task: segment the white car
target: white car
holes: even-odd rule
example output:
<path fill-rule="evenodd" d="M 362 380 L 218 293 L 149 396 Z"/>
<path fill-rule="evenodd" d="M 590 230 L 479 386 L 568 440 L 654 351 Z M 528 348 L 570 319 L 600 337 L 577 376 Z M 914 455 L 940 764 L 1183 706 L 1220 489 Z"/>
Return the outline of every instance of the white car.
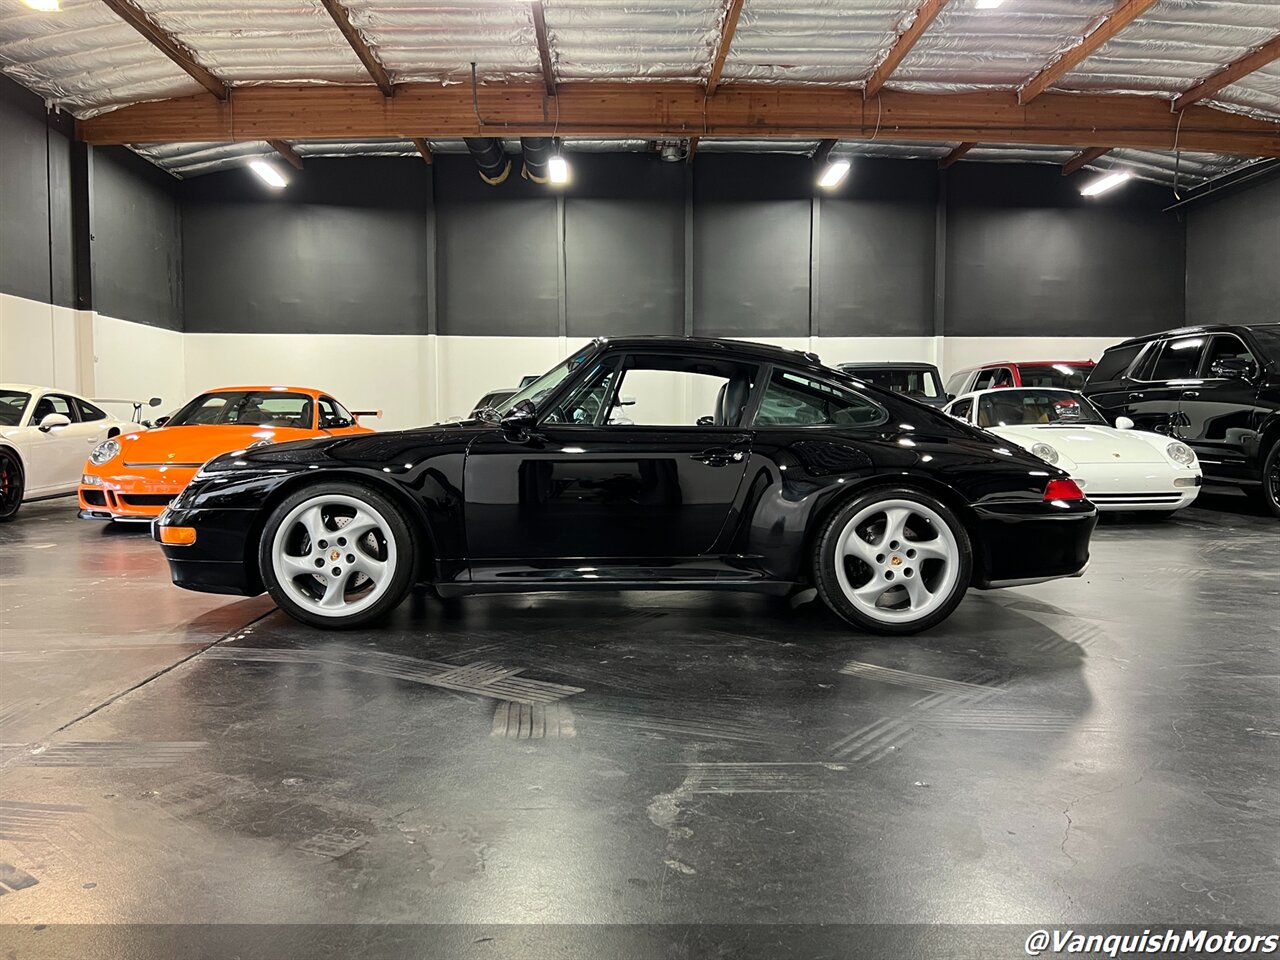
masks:
<path fill-rule="evenodd" d="M 1168 515 L 1193 503 L 1200 490 L 1203 472 L 1192 448 L 1171 436 L 1134 430 L 1132 421 L 1120 416 L 1114 428 L 1081 393 L 1063 389 L 999 388 L 965 394 L 948 404 L 945 411 L 1021 447 L 1070 474 L 1100 511 L 1144 511 Z"/>
<path fill-rule="evenodd" d="M 23 502 L 76 493 L 87 457 L 94 447 L 107 438 L 144 429 L 141 423 L 117 419 L 99 407 L 97 403 L 129 402 L 134 404 L 135 417 L 139 416 L 142 403 L 130 401 L 90 401 L 70 392 L 22 384 L 0 384 L 0 522 L 14 518 Z"/>

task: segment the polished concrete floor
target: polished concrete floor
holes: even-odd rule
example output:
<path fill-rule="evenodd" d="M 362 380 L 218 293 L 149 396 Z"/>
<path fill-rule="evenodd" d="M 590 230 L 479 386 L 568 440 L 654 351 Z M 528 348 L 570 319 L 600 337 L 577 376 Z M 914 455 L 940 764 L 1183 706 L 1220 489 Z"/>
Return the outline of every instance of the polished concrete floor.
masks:
<path fill-rule="evenodd" d="M 298 626 L 265 601 L 198 596 L 169 586 L 159 552 L 142 531 L 78 522 L 66 501 L 28 506 L 0 537 L 0 956 L 86 956 L 85 943 L 109 943 L 99 924 L 431 924 L 439 927 L 359 927 L 361 940 L 335 948 L 341 926 L 124 927 L 132 956 L 175 956 L 172 937 L 196 935 L 186 957 L 226 940 L 206 955 L 404 955 L 479 956 L 638 956 L 855 955 L 813 947 L 823 935 L 847 946 L 897 940 L 903 955 L 1002 955 L 972 931 L 1007 939 L 1036 925 L 1280 923 L 1280 526 L 1232 496 L 1210 497 L 1166 524 L 1103 522 L 1085 579 L 969 596 L 949 622 L 922 636 L 897 640 L 854 635 L 821 608 L 738 594 L 547 595 L 439 601 L 417 594 L 381 629 L 336 635 Z M 1008 927 L 841 927 L 922 924 Z"/>

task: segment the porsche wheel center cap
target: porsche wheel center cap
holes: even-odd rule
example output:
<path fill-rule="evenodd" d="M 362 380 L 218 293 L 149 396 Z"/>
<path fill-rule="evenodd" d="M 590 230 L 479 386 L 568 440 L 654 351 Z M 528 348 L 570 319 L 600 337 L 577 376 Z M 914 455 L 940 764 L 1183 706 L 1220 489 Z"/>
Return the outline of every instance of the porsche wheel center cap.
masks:
<path fill-rule="evenodd" d="M 894 555 L 891 559 L 890 563 L 894 566 L 898 566 L 902 565 L 903 561 L 902 556 Z"/>
<path fill-rule="evenodd" d="M 341 556 L 341 552 L 337 550 L 333 550 L 330 554 L 330 560 L 335 562 L 339 560 Z"/>

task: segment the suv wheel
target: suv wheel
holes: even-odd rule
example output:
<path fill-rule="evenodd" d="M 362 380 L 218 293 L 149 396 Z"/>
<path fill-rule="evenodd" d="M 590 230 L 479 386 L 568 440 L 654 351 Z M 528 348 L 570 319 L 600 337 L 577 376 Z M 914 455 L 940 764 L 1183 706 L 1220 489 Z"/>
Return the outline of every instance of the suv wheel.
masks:
<path fill-rule="evenodd" d="M 841 617 L 864 630 L 887 634 L 908 634 L 927 629 L 946 619 L 960 602 L 969 586 L 972 570 L 972 549 L 966 529 L 950 509 L 933 497 L 909 488 L 879 488 L 858 496 L 833 514 L 816 541 L 813 565 L 815 584 L 825 603 Z"/>
<path fill-rule="evenodd" d="M 1280 440 L 1277 440 L 1272 446 L 1270 451 L 1263 463 L 1261 478 L 1262 482 L 1261 491 L 1261 497 L 1264 504 L 1273 515 L 1280 517 Z"/>

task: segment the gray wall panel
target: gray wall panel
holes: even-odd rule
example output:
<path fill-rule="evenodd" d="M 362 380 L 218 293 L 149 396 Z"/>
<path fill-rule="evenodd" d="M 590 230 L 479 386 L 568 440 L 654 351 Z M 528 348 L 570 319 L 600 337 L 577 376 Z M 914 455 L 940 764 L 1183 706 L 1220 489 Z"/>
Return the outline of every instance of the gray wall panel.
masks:
<path fill-rule="evenodd" d="M 192 179 L 182 185 L 186 328 L 191 332 L 225 332 L 418 334 L 427 333 L 429 167 L 417 160 L 316 160 L 308 160 L 304 171 L 289 171 L 290 185 L 273 194 L 247 171 L 239 170 Z"/>
<path fill-rule="evenodd" d="M 1187 261 L 1186 282 L 1187 318 L 1190 323 L 1280 322 L 1280 178 L 1275 178 L 1216 199 L 1199 202 L 1187 209 Z"/>
<path fill-rule="evenodd" d="M 952 336 L 1129 336 L 1181 325 L 1184 321 L 1183 280 L 1185 253 L 1183 228 L 1174 215 L 1160 212 L 1169 195 L 1162 188 L 1133 182 L 1116 193 L 1090 200 L 1080 197 L 1077 182 L 1060 176 L 1057 168 L 961 163 L 951 170 L 947 222 L 945 335 Z"/>
<path fill-rule="evenodd" d="M 475 165 L 468 156 L 444 155 L 436 160 L 437 262 L 439 266 L 439 333 L 443 335 L 554 336 L 559 332 L 560 288 L 557 229 L 557 202 L 550 190 L 519 178 L 519 157 L 513 157 L 513 170 L 507 181 L 495 188 L 480 181 Z"/>
<path fill-rule="evenodd" d="M 864 336 L 933 336 L 933 314 L 937 172 L 935 164 L 858 159 L 842 190 L 820 197 L 815 335 L 831 337 Z"/>
<path fill-rule="evenodd" d="M 6 77 L 0 77 L 0 292 L 64 306 L 74 306 L 74 261 L 71 247 L 69 201 L 70 192 L 69 147 L 65 120 L 50 118 L 41 99 Z"/>
<path fill-rule="evenodd" d="M 703 155 L 696 160 L 694 192 L 694 334 L 704 336 L 790 337 L 809 336 L 810 283 L 809 268 L 812 164 L 807 158 L 769 155 L 757 156 Z"/>
<path fill-rule="evenodd" d="M 684 238 L 684 164 L 657 163 L 650 157 L 581 156 L 573 158 L 574 181 L 565 199 L 567 332 L 571 337 L 638 334 L 679 334 L 683 332 Z"/>
<path fill-rule="evenodd" d="M 172 329 L 182 329 L 183 305 L 182 278 L 182 236 L 178 181 L 122 147 L 94 150 L 92 189 L 93 221 L 93 275 L 94 309 L 105 315 Z"/>

